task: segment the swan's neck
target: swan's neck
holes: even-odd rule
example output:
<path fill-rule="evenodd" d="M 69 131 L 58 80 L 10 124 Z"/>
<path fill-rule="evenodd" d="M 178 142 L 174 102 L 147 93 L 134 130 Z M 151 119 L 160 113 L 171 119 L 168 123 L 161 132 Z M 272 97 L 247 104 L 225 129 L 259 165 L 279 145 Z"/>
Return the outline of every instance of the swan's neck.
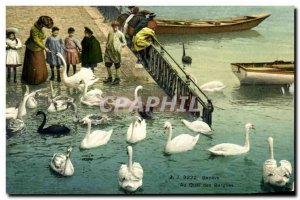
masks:
<path fill-rule="evenodd" d="M 85 82 L 84 85 L 83 97 L 84 96 L 86 96 L 88 88 L 88 86 Z"/>
<path fill-rule="evenodd" d="M 183 56 L 187 55 L 185 53 L 185 47 L 183 43 Z"/>
<path fill-rule="evenodd" d="M 87 137 L 90 135 L 91 129 L 91 121 L 88 121 L 87 126 L 88 126 L 86 134 L 86 138 Z"/>
<path fill-rule="evenodd" d="M 132 159 L 132 151 L 129 151 L 128 154 L 128 165 L 129 171 L 132 171 L 132 164 L 133 166 Z"/>
<path fill-rule="evenodd" d="M 26 103 L 28 99 L 30 96 L 31 95 L 25 95 L 22 102 L 21 101 L 21 106 L 18 108 L 21 108 L 21 113 L 24 114 L 22 113 L 26 112 Z"/>
<path fill-rule="evenodd" d="M 137 102 L 138 100 L 138 92 L 140 88 L 136 88 L 134 94 L 134 101 Z"/>
<path fill-rule="evenodd" d="M 167 142 L 168 140 L 168 142 L 171 141 L 172 135 L 172 126 L 170 126 L 169 129 L 169 134 Z"/>
<path fill-rule="evenodd" d="M 249 148 L 250 148 L 249 135 L 249 130 L 250 129 L 246 128 L 245 137 L 245 142 L 244 147 Z"/>
<path fill-rule="evenodd" d="M 42 130 L 43 130 L 43 128 L 46 122 L 46 114 L 44 113 L 42 113 L 43 117 L 43 120 L 41 124 L 38 129 L 39 131 Z"/>
<path fill-rule="evenodd" d="M 23 99 L 20 105 L 19 104 L 17 115 L 17 119 L 23 120 L 22 119 L 22 111 L 23 101 L 24 101 Z"/>
<path fill-rule="evenodd" d="M 67 169 L 68 170 L 69 169 L 71 164 L 70 158 L 68 155 L 66 158 L 65 169 L 64 167 L 64 172 L 65 174 Z"/>
<path fill-rule="evenodd" d="M 68 79 L 67 72 L 67 68 L 65 60 L 63 58 L 59 58 L 62 60 L 64 66 L 63 73 L 63 80 L 67 80 Z"/>
<path fill-rule="evenodd" d="M 273 145 L 273 141 L 272 141 L 270 142 L 269 143 L 269 152 L 270 156 L 269 154 L 271 160 L 272 158 L 274 161 Z"/>
<path fill-rule="evenodd" d="M 54 95 L 54 91 L 52 81 L 50 81 L 50 87 L 51 97 L 53 100 L 55 93 Z"/>

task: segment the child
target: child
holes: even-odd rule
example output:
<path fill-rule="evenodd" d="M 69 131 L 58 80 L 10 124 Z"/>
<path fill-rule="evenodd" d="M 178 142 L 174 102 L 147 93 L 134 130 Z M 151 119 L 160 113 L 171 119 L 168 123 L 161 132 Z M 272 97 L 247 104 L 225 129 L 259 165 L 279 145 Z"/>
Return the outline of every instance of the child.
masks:
<path fill-rule="evenodd" d="M 16 38 L 15 34 L 19 31 L 15 28 L 8 28 L 10 29 L 6 29 L 6 58 L 7 76 L 7 82 L 10 82 L 10 78 L 11 68 L 13 68 L 14 76 L 14 83 L 16 83 L 16 67 L 21 66 L 20 58 L 17 50 L 21 48 L 22 46 L 20 39 Z"/>
<path fill-rule="evenodd" d="M 51 36 L 47 38 L 45 45 L 50 51 L 51 52 L 46 52 L 46 62 L 50 65 L 51 71 L 51 76 L 50 80 L 54 80 L 55 78 L 54 72 L 54 68 L 56 65 L 57 73 L 57 81 L 60 82 L 61 82 L 60 73 L 60 66 L 63 64 L 61 60 L 56 54 L 59 53 L 63 54 L 64 52 L 64 45 L 62 39 L 58 37 L 59 32 L 59 28 L 57 27 L 53 27 L 52 30 L 52 34 Z"/>
<path fill-rule="evenodd" d="M 121 60 L 121 49 L 126 46 L 126 40 L 122 32 L 118 30 L 119 23 L 117 21 L 113 21 L 111 27 L 112 25 L 113 30 L 109 32 L 109 33 L 107 41 L 105 55 L 104 57 L 105 65 L 107 69 L 108 73 L 108 78 L 103 82 L 106 83 L 110 83 L 114 85 L 119 84 L 120 80 L 119 75 L 119 71 Z M 112 79 L 112 74 L 111 67 L 114 64 L 116 70 L 116 74 L 114 82 Z"/>
<path fill-rule="evenodd" d="M 72 27 L 71 26 L 68 30 L 68 37 L 65 38 L 65 49 L 67 68 L 67 75 L 68 75 L 70 67 L 71 64 L 73 67 L 73 74 L 77 73 L 76 72 L 76 64 L 78 64 L 80 63 L 79 56 L 79 51 L 83 50 L 82 49 L 81 45 L 77 39 L 73 37 L 74 35 L 75 29 Z"/>

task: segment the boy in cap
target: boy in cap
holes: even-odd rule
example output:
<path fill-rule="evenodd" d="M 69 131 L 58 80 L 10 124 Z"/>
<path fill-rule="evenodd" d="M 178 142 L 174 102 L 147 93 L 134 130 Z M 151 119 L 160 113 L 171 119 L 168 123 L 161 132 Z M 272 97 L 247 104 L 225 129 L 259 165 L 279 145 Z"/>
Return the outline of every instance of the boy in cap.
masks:
<path fill-rule="evenodd" d="M 114 85 L 119 84 L 120 80 L 119 74 L 119 70 L 121 61 L 121 49 L 126 46 L 126 41 L 125 37 L 122 32 L 118 30 L 119 23 L 117 21 L 113 21 L 111 25 L 113 30 L 109 32 L 107 41 L 106 45 L 106 49 L 104 59 L 108 74 L 108 78 L 103 82 L 106 83 L 110 83 Z M 114 64 L 116 71 L 115 79 L 113 82 L 111 66 Z"/>
<path fill-rule="evenodd" d="M 82 60 L 82 67 L 91 68 L 94 72 L 94 68 L 98 65 L 96 64 L 99 63 L 103 61 L 102 53 L 99 41 L 93 36 L 93 31 L 87 27 L 86 26 L 84 32 L 85 36 L 81 43 L 82 49 L 81 62 Z"/>

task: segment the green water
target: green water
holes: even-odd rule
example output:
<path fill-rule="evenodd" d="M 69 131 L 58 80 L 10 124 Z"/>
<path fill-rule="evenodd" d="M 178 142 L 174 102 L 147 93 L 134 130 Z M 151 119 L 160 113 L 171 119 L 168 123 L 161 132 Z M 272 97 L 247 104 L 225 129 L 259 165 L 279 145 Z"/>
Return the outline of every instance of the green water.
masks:
<path fill-rule="evenodd" d="M 286 159 L 292 162 L 294 170 L 294 96 L 287 94 L 283 95 L 279 86 L 258 86 L 240 87 L 238 80 L 231 71 L 230 62 L 247 62 L 272 61 L 276 59 L 293 60 L 294 54 L 294 11 L 292 7 L 191 7 L 183 9 L 182 7 L 146 7 L 164 18 L 192 19 L 197 18 L 216 18 L 261 13 L 272 13 L 271 17 L 266 20 L 253 30 L 231 33 L 178 36 L 159 36 L 159 39 L 176 60 L 180 61 L 182 53 L 181 42 L 186 42 L 187 54 L 193 58 L 193 64 L 185 68 L 186 71 L 195 75 L 200 85 L 208 81 L 217 80 L 221 81 L 227 86 L 222 93 L 208 94 L 216 107 L 213 116 L 213 124 L 214 134 L 212 138 L 201 136 L 194 150 L 184 153 L 168 156 L 162 154 L 167 137 L 162 134 L 163 123 L 167 120 L 171 121 L 174 127 L 173 135 L 184 133 L 196 135 L 181 124 L 180 119 L 194 120 L 192 116 L 182 113 L 156 113 L 157 119 L 153 121 L 147 121 L 147 139 L 133 146 L 133 160 L 140 163 L 144 170 L 143 186 L 135 194 L 202 193 L 260 193 L 269 191 L 261 187 L 262 165 L 268 157 L 268 149 L 267 138 L 271 135 L 274 139 L 274 152 L 276 160 Z M 24 118 L 26 125 L 26 131 L 21 135 L 16 135 L 7 139 L 7 192 L 17 194 L 125 194 L 118 186 L 117 175 L 120 165 L 127 162 L 125 135 L 133 116 L 127 113 L 109 114 L 111 119 L 106 124 L 92 127 L 107 130 L 114 128 L 114 132 L 109 143 L 104 146 L 89 150 L 81 151 L 78 147 L 85 134 L 86 127 L 76 126 L 70 121 L 72 110 L 48 115 L 48 124 L 52 124 L 62 122 L 72 129 L 71 134 L 63 137 L 42 136 L 35 131 L 41 122 L 35 115 L 38 110 L 46 110 L 46 99 L 39 98 L 40 107 L 36 109 L 30 110 Z M 217 144 L 225 142 L 244 144 L 244 125 L 248 122 L 254 123 L 256 130 L 250 136 L 251 150 L 248 154 L 232 157 L 211 157 L 208 153 L 207 149 Z M 65 152 L 68 145 L 73 145 L 72 161 L 75 169 L 75 175 L 67 178 L 58 176 L 50 171 L 49 163 L 54 152 Z M 16 87 L 11 83 L 7 87 L 7 107 L 15 106 L 23 91 L 19 83 Z M 94 88 L 100 87 L 106 94 L 127 94 L 132 98 L 135 85 L 125 87 L 105 87 L 98 82 Z M 143 95 L 149 95 L 155 93 L 161 94 L 157 87 L 144 85 Z M 78 104 L 80 111 L 80 116 L 95 112 L 95 109 Z M 219 178 L 217 180 L 202 180 L 202 176 Z M 70 93 L 70 95 L 78 99 L 78 94 Z M 202 183 L 201 187 L 191 187 L 198 183 Z M 61 85 L 61 92 L 65 93 L 65 87 Z M 290 182 L 294 181 L 294 171 Z M 215 187 L 214 183 L 218 183 L 220 187 Z"/>

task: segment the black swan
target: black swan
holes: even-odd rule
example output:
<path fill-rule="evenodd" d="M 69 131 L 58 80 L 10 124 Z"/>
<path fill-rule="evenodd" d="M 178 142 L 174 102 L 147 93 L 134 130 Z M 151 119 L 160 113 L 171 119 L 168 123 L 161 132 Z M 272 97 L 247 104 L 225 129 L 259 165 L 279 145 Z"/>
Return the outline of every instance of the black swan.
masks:
<path fill-rule="evenodd" d="M 63 125 L 59 125 L 57 124 L 46 127 L 48 128 L 43 128 L 46 122 L 46 114 L 42 111 L 38 111 L 36 115 L 38 116 L 39 115 L 43 115 L 43 121 L 41 125 L 39 127 L 37 131 L 40 133 L 45 134 L 66 134 L 70 132 L 70 129 L 67 127 Z"/>
<path fill-rule="evenodd" d="M 184 43 L 182 43 L 183 47 L 183 51 L 182 62 L 184 64 L 191 64 L 192 62 L 192 58 L 191 57 L 186 55 L 185 51 L 185 47 Z"/>

